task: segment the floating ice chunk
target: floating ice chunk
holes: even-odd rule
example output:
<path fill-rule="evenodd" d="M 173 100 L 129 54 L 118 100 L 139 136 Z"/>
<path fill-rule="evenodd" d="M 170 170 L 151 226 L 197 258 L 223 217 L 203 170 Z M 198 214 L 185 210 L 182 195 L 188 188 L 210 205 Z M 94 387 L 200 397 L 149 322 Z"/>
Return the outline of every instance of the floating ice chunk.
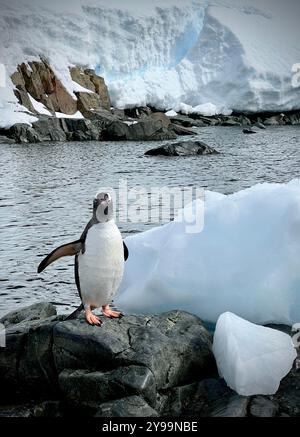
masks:
<path fill-rule="evenodd" d="M 227 384 L 239 394 L 247 396 L 260 394 L 265 395 L 270 395 L 276 393 L 282 378 L 290 371 L 297 354 L 290 336 L 277 330 L 257 325 L 241 318 L 230 312 L 225 312 L 218 319 L 214 336 L 213 349 L 217 364 L 220 376 L 224 377 Z"/>

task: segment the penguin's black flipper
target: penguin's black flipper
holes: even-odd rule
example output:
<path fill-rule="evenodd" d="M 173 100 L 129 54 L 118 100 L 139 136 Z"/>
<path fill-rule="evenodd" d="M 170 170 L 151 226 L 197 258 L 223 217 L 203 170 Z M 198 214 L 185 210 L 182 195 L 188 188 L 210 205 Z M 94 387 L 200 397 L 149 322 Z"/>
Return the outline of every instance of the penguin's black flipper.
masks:
<path fill-rule="evenodd" d="M 39 265 L 37 271 L 39 273 L 43 271 L 46 267 L 58 259 L 65 256 L 69 256 L 76 255 L 82 248 L 82 240 L 78 240 L 73 242 L 65 244 L 59 247 L 54 250 L 45 258 L 43 260 Z"/>
<path fill-rule="evenodd" d="M 129 255 L 129 251 L 124 241 L 123 241 L 124 257 L 125 262 L 127 260 Z"/>

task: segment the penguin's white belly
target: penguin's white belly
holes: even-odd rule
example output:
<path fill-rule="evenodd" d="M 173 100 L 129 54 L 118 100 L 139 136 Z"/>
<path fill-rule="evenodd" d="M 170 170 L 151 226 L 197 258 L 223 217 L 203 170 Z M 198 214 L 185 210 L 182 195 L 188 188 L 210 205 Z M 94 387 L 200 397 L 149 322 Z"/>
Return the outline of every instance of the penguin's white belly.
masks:
<path fill-rule="evenodd" d="M 87 234 L 85 244 L 85 254 L 78 254 L 78 267 L 81 295 L 83 304 L 95 307 L 99 307 L 110 303 L 118 288 L 122 279 L 124 267 L 124 255 L 122 238 L 119 230 L 113 220 L 106 223 L 99 223 L 91 227 Z"/>

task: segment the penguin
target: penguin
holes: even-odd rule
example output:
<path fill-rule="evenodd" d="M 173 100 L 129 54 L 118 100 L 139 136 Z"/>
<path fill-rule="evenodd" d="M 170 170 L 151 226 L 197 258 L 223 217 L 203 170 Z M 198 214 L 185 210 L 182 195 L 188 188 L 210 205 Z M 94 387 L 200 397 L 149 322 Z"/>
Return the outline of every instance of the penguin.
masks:
<path fill-rule="evenodd" d="M 114 220 L 113 202 L 111 196 L 108 192 L 99 192 L 93 200 L 93 214 L 91 219 L 86 226 L 79 240 L 74 241 L 63 245 L 55 249 L 47 256 L 43 260 L 39 265 L 37 269 L 38 273 L 42 272 L 45 268 L 58 259 L 65 256 L 75 256 L 74 270 L 77 289 L 82 302 L 78 309 L 67 318 L 69 319 L 84 308 L 86 321 L 92 325 L 102 325 L 102 320 L 93 313 L 91 310 L 102 307 L 102 315 L 112 318 L 118 318 L 122 317 L 122 313 L 111 309 L 109 305 L 118 289 L 123 276 L 124 264 L 128 257 L 129 253 L 128 249 Z"/>

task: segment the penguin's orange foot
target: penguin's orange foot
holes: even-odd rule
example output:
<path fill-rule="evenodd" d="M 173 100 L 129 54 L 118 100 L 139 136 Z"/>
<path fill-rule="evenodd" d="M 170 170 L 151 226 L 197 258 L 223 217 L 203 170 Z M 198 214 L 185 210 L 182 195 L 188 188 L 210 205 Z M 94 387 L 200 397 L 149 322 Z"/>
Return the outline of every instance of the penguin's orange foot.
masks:
<path fill-rule="evenodd" d="M 104 315 L 111 318 L 120 318 L 124 315 L 120 312 L 111 310 L 109 307 L 109 305 L 106 305 L 102 306 L 102 311 L 103 315 Z"/>
<path fill-rule="evenodd" d="M 96 325 L 101 326 L 102 322 L 100 318 L 94 315 L 91 310 L 85 310 L 85 316 L 88 323 L 92 325 Z"/>

